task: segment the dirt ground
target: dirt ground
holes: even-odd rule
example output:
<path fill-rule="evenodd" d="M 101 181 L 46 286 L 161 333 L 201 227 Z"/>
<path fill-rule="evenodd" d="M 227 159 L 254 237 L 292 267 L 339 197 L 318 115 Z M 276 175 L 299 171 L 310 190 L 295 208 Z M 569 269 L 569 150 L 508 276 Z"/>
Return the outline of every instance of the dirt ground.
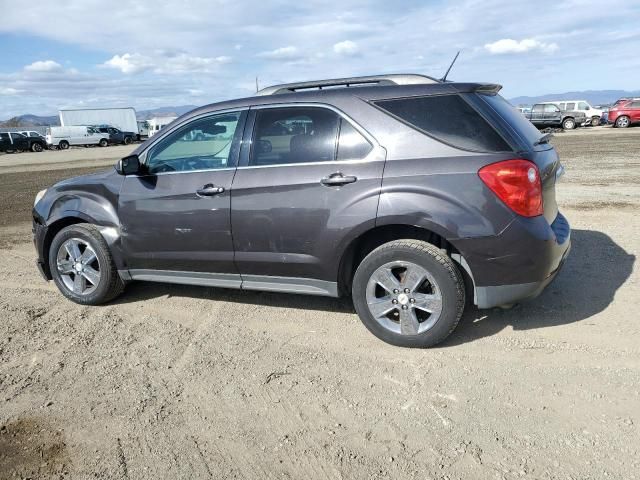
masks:
<path fill-rule="evenodd" d="M 118 301 L 102 307 L 84 307 L 68 302 L 36 272 L 28 215 L 36 191 L 62 178 L 113 162 L 127 152 L 122 148 L 73 150 L 74 159 L 51 152 L 0 157 L 0 299 L 0 478 L 292 478 L 368 479 L 397 478 L 446 479 L 640 479 L 640 335 L 637 255 L 640 251 L 640 127 L 623 131 L 599 128 L 556 135 L 553 140 L 568 172 L 558 187 L 558 201 L 573 227 L 573 251 L 560 275 L 536 301 L 508 310 L 468 311 L 448 342 L 430 350 L 401 349 L 379 342 L 362 326 L 349 302 L 315 297 L 154 284 L 132 284 Z M 49 170 L 40 162 L 55 154 L 57 170 Z"/>

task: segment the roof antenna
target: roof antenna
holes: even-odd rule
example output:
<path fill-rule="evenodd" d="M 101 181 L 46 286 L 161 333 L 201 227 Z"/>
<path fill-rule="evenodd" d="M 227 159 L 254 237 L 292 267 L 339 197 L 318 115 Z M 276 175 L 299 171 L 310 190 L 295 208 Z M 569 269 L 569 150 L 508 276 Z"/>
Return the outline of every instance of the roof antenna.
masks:
<path fill-rule="evenodd" d="M 258 76 L 256 76 L 255 79 L 256 92 L 260 91 L 259 90 Z"/>
<path fill-rule="evenodd" d="M 442 82 L 446 82 L 447 77 L 450 71 L 457 59 L 460 53 L 460 51 L 458 51 L 455 56 L 453 60 L 450 65 L 445 74 L 440 80 Z"/>

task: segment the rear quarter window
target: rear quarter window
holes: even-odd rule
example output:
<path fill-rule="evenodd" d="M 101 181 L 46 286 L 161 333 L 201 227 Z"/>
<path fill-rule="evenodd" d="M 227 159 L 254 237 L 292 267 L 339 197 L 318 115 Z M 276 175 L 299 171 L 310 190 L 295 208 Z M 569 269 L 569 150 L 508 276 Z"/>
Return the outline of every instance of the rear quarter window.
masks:
<path fill-rule="evenodd" d="M 489 152 L 512 151 L 507 143 L 496 131 L 471 105 L 457 94 L 420 97 L 413 97 L 376 101 L 375 105 L 409 125 L 438 140 L 460 149 L 474 151 Z"/>
<path fill-rule="evenodd" d="M 498 114 L 526 143 L 530 148 L 541 138 L 541 133 L 527 118 L 500 95 L 491 95 L 477 94 L 479 98 L 491 106 Z M 534 105 L 534 112 L 538 106 L 540 105 Z"/>

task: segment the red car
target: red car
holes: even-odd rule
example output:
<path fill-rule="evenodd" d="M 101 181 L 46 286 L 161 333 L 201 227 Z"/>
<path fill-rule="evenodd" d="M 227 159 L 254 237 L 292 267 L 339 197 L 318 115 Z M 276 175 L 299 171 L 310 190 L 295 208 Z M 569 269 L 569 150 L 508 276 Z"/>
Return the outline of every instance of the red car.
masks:
<path fill-rule="evenodd" d="M 640 98 L 635 98 L 633 99 L 620 99 L 610 108 L 607 121 L 615 127 L 627 128 L 634 123 L 640 123 Z"/>

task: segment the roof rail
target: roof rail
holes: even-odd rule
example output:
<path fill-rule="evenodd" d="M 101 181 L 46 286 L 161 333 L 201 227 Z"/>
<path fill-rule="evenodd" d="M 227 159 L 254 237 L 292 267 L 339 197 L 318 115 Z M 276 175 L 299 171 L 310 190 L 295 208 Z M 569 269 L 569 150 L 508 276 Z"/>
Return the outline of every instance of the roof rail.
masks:
<path fill-rule="evenodd" d="M 388 74 L 390 75 L 367 76 L 331 79 L 283 84 L 270 86 L 260 90 L 255 94 L 261 96 L 288 93 L 293 93 L 304 90 L 319 89 L 335 87 L 370 86 L 424 84 L 429 84 L 440 83 L 440 81 L 428 76 L 416 74 Z"/>

